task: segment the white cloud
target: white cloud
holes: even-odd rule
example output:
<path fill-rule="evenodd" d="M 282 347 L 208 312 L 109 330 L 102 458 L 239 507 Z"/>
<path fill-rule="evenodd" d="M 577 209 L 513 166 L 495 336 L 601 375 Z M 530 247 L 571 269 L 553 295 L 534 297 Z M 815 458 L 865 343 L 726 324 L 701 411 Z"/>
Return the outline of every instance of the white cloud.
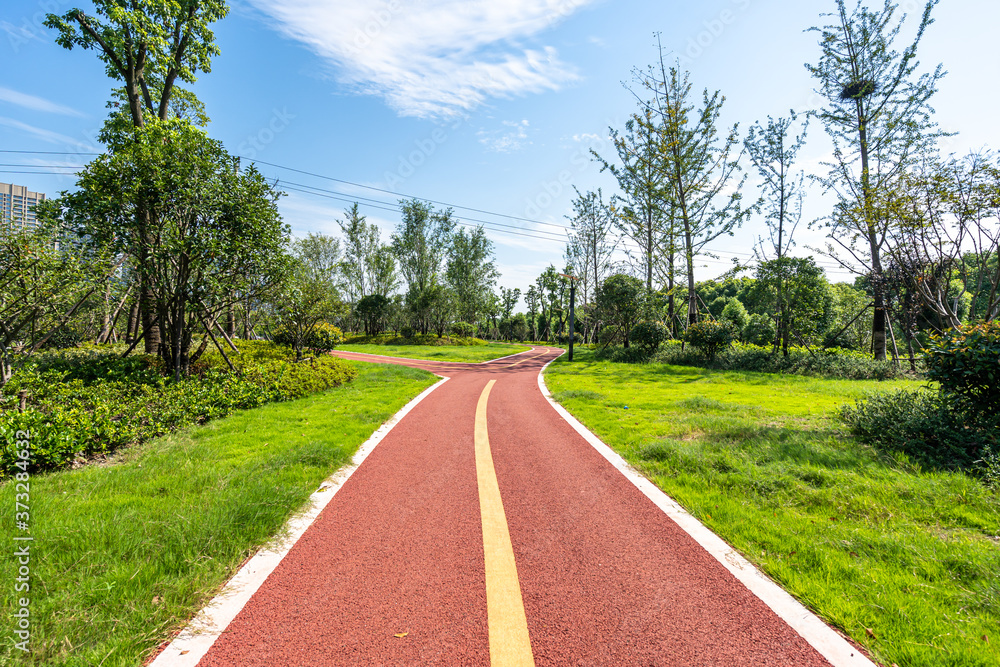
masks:
<path fill-rule="evenodd" d="M 534 36 L 594 0 L 417 0 L 250 0 L 257 8 L 277 21 L 280 32 L 309 46 L 314 52 L 334 64 L 341 81 L 364 93 L 382 96 L 401 116 L 444 117 L 462 114 L 492 99 L 551 90 L 578 78 L 574 70 L 561 61 L 553 47 L 525 48 L 515 41 Z"/>
<path fill-rule="evenodd" d="M 54 103 L 42 98 L 20 92 L 4 87 L 0 87 L 0 102 L 5 102 L 19 106 L 31 110 L 57 114 L 82 117 L 84 115 L 75 109 Z"/>
<path fill-rule="evenodd" d="M 484 144 L 490 151 L 505 153 L 515 152 L 530 144 L 527 132 L 529 125 L 529 120 L 520 121 L 503 121 L 502 125 L 507 129 L 489 131 L 481 130 L 477 133 L 480 143 Z"/>
<path fill-rule="evenodd" d="M 62 134 L 40 128 L 9 118 L 0 116 L 0 124 L 32 135 L 44 141 L 55 144 L 59 144 L 73 146 L 86 151 L 94 151 L 95 147 L 92 145 Z"/>

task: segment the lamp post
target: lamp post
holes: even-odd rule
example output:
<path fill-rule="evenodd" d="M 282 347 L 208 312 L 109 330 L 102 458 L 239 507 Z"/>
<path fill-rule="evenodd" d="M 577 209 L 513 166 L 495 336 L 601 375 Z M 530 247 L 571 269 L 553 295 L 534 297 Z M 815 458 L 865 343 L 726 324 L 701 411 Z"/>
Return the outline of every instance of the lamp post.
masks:
<path fill-rule="evenodd" d="M 570 303 L 569 326 L 569 338 L 568 359 L 569 363 L 573 361 L 573 355 L 575 336 L 574 330 L 575 324 L 575 287 L 576 277 L 568 274 L 558 274 L 561 276 L 570 279 L 571 283 L 570 290 Z"/>

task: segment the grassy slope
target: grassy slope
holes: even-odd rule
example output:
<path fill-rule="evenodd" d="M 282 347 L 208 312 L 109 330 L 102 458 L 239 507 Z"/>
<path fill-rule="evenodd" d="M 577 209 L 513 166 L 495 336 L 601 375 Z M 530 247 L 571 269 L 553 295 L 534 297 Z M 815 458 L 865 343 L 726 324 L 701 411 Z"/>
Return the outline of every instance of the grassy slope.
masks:
<path fill-rule="evenodd" d="M 492 343 L 488 345 L 470 346 L 450 346 L 446 345 L 436 346 L 410 345 L 352 344 L 346 344 L 338 345 L 337 350 L 423 360 L 469 362 L 474 363 L 483 362 L 529 350 L 529 346 Z"/>
<path fill-rule="evenodd" d="M 873 383 L 745 373 L 727 373 L 661 365 L 637 366 L 597 362 L 586 352 L 571 366 L 562 359 L 550 367 L 545 380 L 557 400 L 677 501 L 826 620 L 843 629 L 887 665 L 1000 665 L 1000 496 L 965 475 L 917 470 L 905 461 L 886 459 L 842 434 L 835 408 L 870 390 L 917 384 L 913 382 Z"/>
<path fill-rule="evenodd" d="M 0 663 L 46 665 L 136 665 L 204 605 L 252 552 L 272 537 L 326 477 L 346 462 L 369 434 L 436 378 L 427 373 L 403 367 L 359 364 L 359 379 L 326 393 L 288 403 L 272 404 L 168 436 L 121 453 L 115 465 L 33 476 L 30 483 L 33 545 L 31 606 L 33 652 L 27 659 L 12 650 L 12 549 L 5 545 L 0 560 L 5 577 L 0 622 Z M 13 534 L 13 485 L 0 487 L 0 534 Z"/>

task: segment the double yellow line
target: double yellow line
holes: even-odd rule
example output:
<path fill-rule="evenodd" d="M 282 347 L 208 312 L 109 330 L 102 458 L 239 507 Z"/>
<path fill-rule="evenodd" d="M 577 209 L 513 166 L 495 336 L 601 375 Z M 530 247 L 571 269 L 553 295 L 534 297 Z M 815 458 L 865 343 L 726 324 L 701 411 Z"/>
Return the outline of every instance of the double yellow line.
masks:
<path fill-rule="evenodd" d="M 487 421 L 487 402 L 495 380 L 490 380 L 479 398 L 475 421 L 475 454 L 484 546 L 490 655 L 491 666 L 534 666 L 526 619 L 508 526 L 501 498 L 488 436 Z"/>

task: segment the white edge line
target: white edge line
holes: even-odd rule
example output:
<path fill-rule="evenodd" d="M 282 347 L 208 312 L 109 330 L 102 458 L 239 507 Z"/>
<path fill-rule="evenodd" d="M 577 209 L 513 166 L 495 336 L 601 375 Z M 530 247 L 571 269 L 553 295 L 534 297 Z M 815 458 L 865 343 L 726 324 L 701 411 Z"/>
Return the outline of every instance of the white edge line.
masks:
<path fill-rule="evenodd" d="M 543 395 L 560 416 L 567 422 L 592 446 L 663 512 L 700 545 L 835 667 L 877 667 L 856 648 L 715 534 L 640 473 L 553 399 L 543 379 L 543 373 L 553 359 L 538 372 L 538 385 Z"/>
<path fill-rule="evenodd" d="M 229 581 L 222 590 L 174 639 L 148 667 L 195 667 L 223 632 L 279 564 L 299 539 L 318 517 L 347 480 L 399 421 L 449 378 L 443 378 L 413 399 L 374 432 L 370 438 L 362 444 L 353 457 L 350 464 L 339 469 L 320 485 L 320 489 L 313 493 L 301 511 L 290 519 L 280 537 L 260 549 Z"/>

